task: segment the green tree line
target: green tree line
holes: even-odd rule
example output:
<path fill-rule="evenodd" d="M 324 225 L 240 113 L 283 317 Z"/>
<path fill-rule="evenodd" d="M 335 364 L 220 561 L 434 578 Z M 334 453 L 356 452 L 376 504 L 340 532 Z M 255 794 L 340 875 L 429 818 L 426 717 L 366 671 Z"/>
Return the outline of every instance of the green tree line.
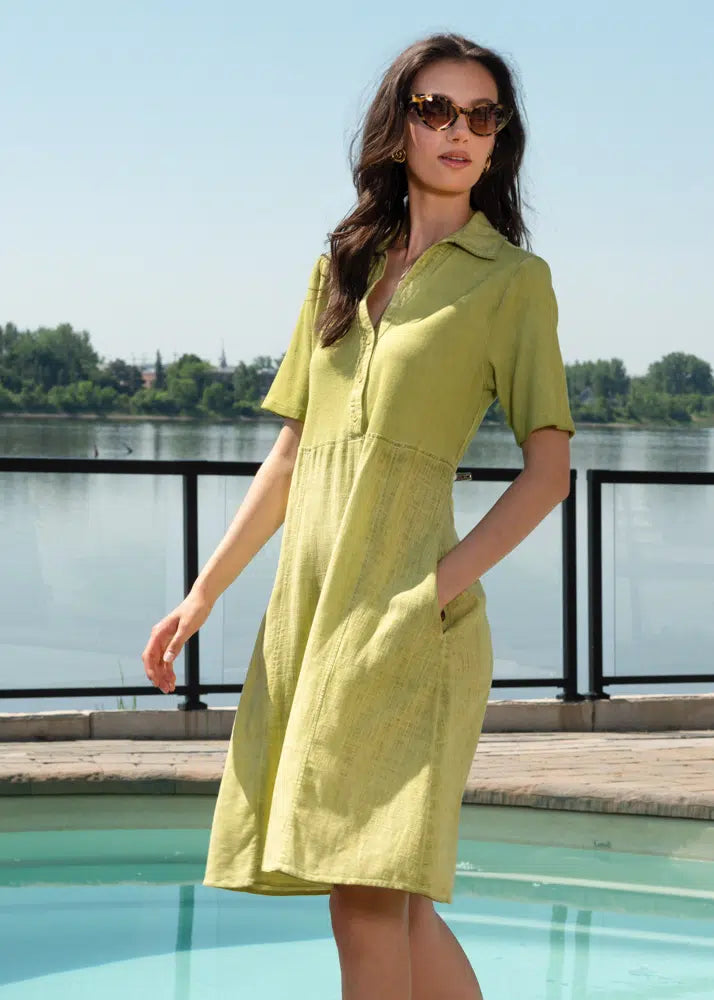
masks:
<path fill-rule="evenodd" d="M 645 376 L 629 376 L 622 360 L 617 358 L 572 363 L 565 366 L 570 406 L 574 422 L 638 424 L 642 423 L 685 424 L 695 422 L 710 423 L 714 415 L 714 378 L 710 364 L 694 355 L 682 352 L 672 352 L 649 365 Z M 486 420 L 503 420 L 502 411 L 497 401 L 486 414 Z"/>
<path fill-rule="evenodd" d="M 75 331 L 70 325 L 21 331 L 10 323 L 0 327 L 0 413 L 45 413 L 136 414 L 222 418 L 263 413 L 259 407 L 281 360 L 261 355 L 248 364 L 241 362 L 231 371 L 224 362 L 216 368 L 196 354 L 186 354 L 166 365 L 157 350 L 152 385 L 145 386 L 141 368 L 118 358 L 109 361 L 98 356 L 86 331 Z M 571 410 L 575 421 L 601 423 L 651 423 L 680 424 L 695 421 L 709 422 L 714 416 L 714 380 L 711 364 L 689 353 L 673 352 L 650 364 L 645 376 L 629 376 L 621 359 L 586 361 L 565 365 Z M 505 415 L 497 401 L 488 411 L 485 422 L 502 424 Z"/>
<path fill-rule="evenodd" d="M 153 367 L 154 377 L 151 385 L 145 386 L 141 367 L 117 358 L 109 361 L 100 357 L 92 346 L 88 333 L 75 331 L 69 324 L 20 332 L 12 323 L 0 327 L 0 413 L 51 413 L 140 414 L 223 418 L 260 413 L 259 405 L 281 360 L 262 356 L 248 364 L 241 362 L 232 370 L 223 365 L 216 368 L 196 354 L 185 354 L 173 362 L 165 365 L 158 350 Z"/>

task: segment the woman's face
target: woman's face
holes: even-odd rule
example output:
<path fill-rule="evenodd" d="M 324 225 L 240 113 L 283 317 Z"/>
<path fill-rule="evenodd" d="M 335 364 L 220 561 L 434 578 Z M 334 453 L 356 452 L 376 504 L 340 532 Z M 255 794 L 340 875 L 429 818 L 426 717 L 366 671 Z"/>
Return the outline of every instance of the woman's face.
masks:
<path fill-rule="evenodd" d="M 404 136 L 405 164 L 408 180 L 436 192 L 453 194 L 468 193 L 479 178 L 495 142 L 496 135 L 478 136 L 471 131 L 463 114 L 449 127 L 440 131 L 433 130 L 423 122 L 412 107 L 408 113 Z M 498 92 L 493 76 L 480 64 L 473 60 L 441 60 L 419 69 L 412 82 L 411 93 L 434 93 L 446 95 L 457 105 L 469 108 L 481 98 L 498 102 Z M 464 167 L 456 168 L 439 158 L 441 154 L 457 151 L 469 157 L 471 161 Z"/>

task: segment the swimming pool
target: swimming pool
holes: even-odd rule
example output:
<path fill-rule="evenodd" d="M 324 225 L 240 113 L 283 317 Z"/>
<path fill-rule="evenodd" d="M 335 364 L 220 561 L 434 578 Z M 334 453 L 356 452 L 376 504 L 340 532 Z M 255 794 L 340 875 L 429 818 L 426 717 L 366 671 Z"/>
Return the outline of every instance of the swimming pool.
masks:
<path fill-rule="evenodd" d="M 329 922 L 328 897 L 268 897 L 201 886 L 214 798 L 207 795 L 116 795 L 37 795 L 0 798 L 0 998 L 10 1000 L 150 997 L 189 1000 L 227 998 L 339 1000 L 339 965 Z M 508 807 L 463 806 L 461 818 L 458 868 L 453 904 L 435 904 L 464 947 L 481 981 L 485 1000 L 696 1000 L 714 997 L 714 825 L 701 821 L 564 812 Z"/>

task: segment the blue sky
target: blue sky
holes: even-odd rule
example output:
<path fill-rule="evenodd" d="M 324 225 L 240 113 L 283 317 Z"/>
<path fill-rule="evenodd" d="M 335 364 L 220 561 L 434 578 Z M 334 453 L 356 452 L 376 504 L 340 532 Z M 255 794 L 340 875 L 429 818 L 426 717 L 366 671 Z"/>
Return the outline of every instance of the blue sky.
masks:
<path fill-rule="evenodd" d="M 530 139 L 521 179 L 534 251 L 549 260 L 559 303 L 561 348 L 566 361 L 621 356 L 633 375 L 672 349 L 693 352 L 714 364 L 714 254 L 712 243 L 714 215 L 714 9 L 709 2 L 613 2 L 582 7 L 566 2 L 436 5 L 431 1 L 245 5 L 237 0 L 0 0 L 0 320 L 26 328 L 67 322 L 87 331 L 102 356 L 151 361 L 158 346 L 166 361 L 187 350 L 216 361 L 223 341 L 229 362 L 283 353 L 295 323 L 312 261 L 326 246 L 325 237 L 355 202 L 347 155 L 350 137 L 384 70 L 403 47 L 435 30 L 456 30 L 508 57 L 520 80 Z"/>

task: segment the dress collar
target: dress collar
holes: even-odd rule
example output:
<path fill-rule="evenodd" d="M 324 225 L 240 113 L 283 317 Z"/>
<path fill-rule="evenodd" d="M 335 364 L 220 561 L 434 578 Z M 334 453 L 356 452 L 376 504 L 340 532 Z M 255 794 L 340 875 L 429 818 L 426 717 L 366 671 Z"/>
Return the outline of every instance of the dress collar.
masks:
<path fill-rule="evenodd" d="M 475 255 L 489 259 L 495 259 L 503 243 L 505 238 L 490 222 L 482 210 L 477 210 L 471 218 L 464 226 L 443 238 L 439 242 L 450 242 L 458 245 Z"/>
<path fill-rule="evenodd" d="M 490 222 L 482 210 L 477 210 L 468 222 L 452 233 L 440 239 L 437 243 L 454 243 L 471 253 L 477 256 L 489 259 L 495 259 L 502 245 L 506 239 Z M 377 253 L 383 253 L 389 241 L 385 239 L 377 246 Z"/>

